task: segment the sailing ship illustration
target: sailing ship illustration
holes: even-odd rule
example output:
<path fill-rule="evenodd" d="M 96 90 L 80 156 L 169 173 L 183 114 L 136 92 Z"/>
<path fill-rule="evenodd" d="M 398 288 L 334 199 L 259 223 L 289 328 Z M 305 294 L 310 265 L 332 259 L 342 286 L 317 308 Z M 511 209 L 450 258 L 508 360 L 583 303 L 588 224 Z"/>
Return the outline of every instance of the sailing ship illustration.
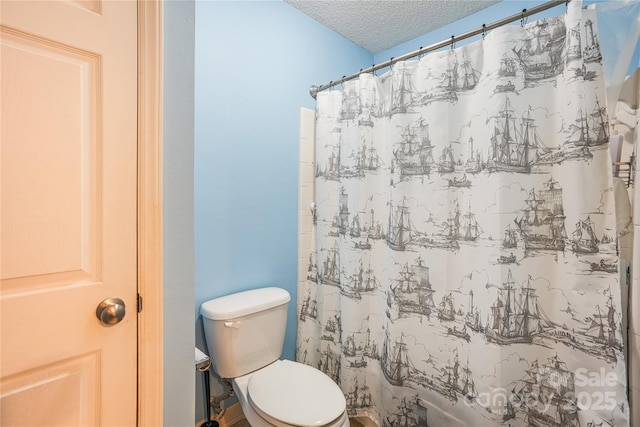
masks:
<path fill-rule="evenodd" d="M 307 280 L 316 283 L 318 282 L 318 271 L 316 259 L 316 255 L 315 251 L 314 251 L 310 253 L 309 258 L 307 276 Z"/>
<path fill-rule="evenodd" d="M 407 381 L 417 382 L 426 378 L 425 373 L 419 370 L 413 365 L 408 356 L 407 344 L 404 341 L 404 333 L 393 344 L 390 339 L 388 330 L 385 330 L 385 338 L 381 355 L 380 360 L 381 365 L 384 376 L 390 385 L 401 386 Z"/>
<path fill-rule="evenodd" d="M 452 68 L 452 82 L 454 91 L 466 91 L 475 88 L 480 79 L 480 72 L 474 69 L 471 65 L 471 61 L 466 58 L 464 54 L 462 54 L 462 60 L 458 62 L 457 57 L 454 51 L 453 57 L 454 61 Z"/>
<path fill-rule="evenodd" d="M 408 124 L 401 136 L 402 140 L 396 145 L 398 146 L 393 152 L 396 163 L 399 167 L 401 176 L 424 175 L 428 175 L 435 162 L 432 155 L 433 148 L 429 136 L 429 126 L 423 118 L 420 118 L 417 125 L 413 128 Z"/>
<path fill-rule="evenodd" d="M 502 244 L 503 248 L 516 248 L 517 246 L 517 230 L 511 227 L 510 223 L 507 227 Z"/>
<path fill-rule="evenodd" d="M 366 270 L 363 266 L 361 259 L 359 265 L 354 273 L 344 286 L 341 289 L 341 293 L 346 296 L 357 299 L 360 299 L 363 293 L 369 293 L 376 290 L 380 287 L 380 282 L 376 277 L 370 263 Z"/>
<path fill-rule="evenodd" d="M 574 372 L 567 368 L 566 364 L 557 355 L 549 358 L 547 362 L 540 367 L 536 359 L 526 371 L 527 375 L 522 381 L 520 393 L 525 393 L 526 409 L 525 421 L 532 427 L 580 427 L 575 389 Z"/>
<path fill-rule="evenodd" d="M 451 321 L 455 320 L 455 313 L 453 301 L 453 297 L 451 291 L 450 293 L 445 294 L 442 299 L 438 306 L 438 318 L 442 321 Z"/>
<path fill-rule="evenodd" d="M 390 114 L 392 115 L 398 113 L 406 113 L 412 102 L 412 86 L 410 80 L 412 75 L 406 71 L 396 67 L 393 73 L 391 83 L 391 97 Z"/>
<path fill-rule="evenodd" d="M 458 239 L 468 241 L 475 241 L 483 232 L 483 231 L 477 220 L 475 215 L 472 211 L 470 201 L 469 204 L 469 209 L 467 213 L 463 216 L 463 226 L 460 230 L 462 231 L 458 237 Z"/>
<path fill-rule="evenodd" d="M 448 147 L 444 147 L 439 158 L 438 165 L 438 173 L 451 173 L 455 171 L 455 163 L 453 153 L 453 149 L 450 143 Z"/>
<path fill-rule="evenodd" d="M 483 164 L 481 152 L 478 149 L 474 150 L 473 138 L 470 136 L 468 143 L 469 152 L 468 157 L 464 165 L 464 171 L 467 173 L 472 173 L 472 174 L 480 172 L 483 168 Z"/>
<path fill-rule="evenodd" d="M 382 164 L 382 158 L 378 155 L 377 151 L 373 145 L 369 147 L 363 142 L 357 155 L 357 161 L 358 169 L 362 171 L 376 171 Z"/>
<path fill-rule="evenodd" d="M 311 292 L 308 290 L 302 303 L 299 318 L 302 322 L 306 321 L 307 317 L 314 319 L 316 319 L 318 314 L 317 303 L 316 299 L 311 297 Z"/>
<path fill-rule="evenodd" d="M 337 180 L 340 178 L 341 164 L 341 151 L 339 146 L 337 147 L 333 147 L 325 164 L 323 169 L 319 161 L 316 167 L 316 177 L 323 177 L 330 180 Z"/>
<path fill-rule="evenodd" d="M 350 416 L 355 416 L 358 409 L 363 409 L 370 408 L 374 406 L 373 398 L 369 388 L 366 383 L 366 379 L 361 387 L 359 386 L 357 377 L 354 386 L 346 393 L 346 397 L 348 412 Z"/>
<path fill-rule="evenodd" d="M 531 166 L 537 158 L 540 152 L 545 153 L 550 151 L 542 141 L 536 130 L 535 120 L 530 117 L 531 107 L 527 110 L 526 117 L 521 117 L 519 130 L 517 126 L 517 120 L 508 97 L 505 97 L 504 107 L 495 118 L 494 127 L 490 144 L 490 158 L 486 165 L 489 171 L 528 173 L 531 171 Z"/>
<path fill-rule="evenodd" d="M 590 342 L 596 345 L 585 348 L 590 352 L 599 355 L 603 355 L 612 360 L 616 360 L 615 350 L 621 350 L 621 342 L 618 338 L 619 333 L 617 331 L 616 310 L 610 290 L 606 306 L 606 311 L 601 310 L 600 306 L 596 305 L 594 313 L 586 319 L 589 324 L 583 334 L 590 338 Z"/>
<path fill-rule="evenodd" d="M 340 115 L 340 120 L 350 120 L 354 119 L 360 110 L 360 104 L 359 95 L 356 90 L 356 86 L 352 84 L 346 84 L 343 90 L 342 105 Z"/>
<path fill-rule="evenodd" d="M 336 243 L 333 248 L 327 249 L 327 255 L 321 270 L 318 272 L 318 276 L 320 283 L 332 286 L 340 287 L 341 281 L 340 274 L 341 276 L 340 267 L 340 258 L 338 248 Z"/>
<path fill-rule="evenodd" d="M 539 303 L 535 294 L 535 290 L 531 285 L 531 277 L 529 276 L 526 286 L 521 286 L 519 294 L 510 268 L 507 279 L 499 289 L 497 299 L 491 307 L 491 312 L 485 330 L 485 336 L 488 341 L 503 345 L 519 343 L 531 343 L 534 336 L 541 333 L 547 328 L 551 328 L 555 326 L 545 313 Z"/>
<path fill-rule="evenodd" d="M 392 201 L 390 204 L 388 226 L 388 233 L 386 236 L 387 243 L 390 248 L 397 251 L 404 251 L 407 245 L 411 243 L 415 234 L 414 228 L 410 220 L 409 209 L 405 203 L 407 198 L 404 198 L 402 204 L 396 205 L 395 210 Z"/>
<path fill-rule="evenodd" d="M 595 225 L 588 215 L 585 220 L 579 220 L 576 224 L 576 228 L 573 233 L 572 248 L 573 252 L 576 253 L 587 254 L 600 252 L 598 246 L 599 240 L 595 234 Z"/>
<path fill-rule="evenodd" d="M 554 77 L 562 71 L 564 63 L 563 56 L 565 49 L 566 31 L 563 19 L 542 19 L 525 29 L 529 32 L 529 36 L 512 49 L 521 65 L 524 72 L 524 77 L 526 81 L 534 81 Z"/>
<path fill-rule="evenodd" d="M 340 374 L 341 366 L 339 356 L 334 355 L 330 350 L 330 346 L 328 344 L 325 351 L 321 352 L 321 356 L 318 362 L 318 369 L 323 372 L 331 378 L 338 384 L 340 384 Z"/>
<path fill-rule="evenodd" d="M 408 376 L 409 368 L 409 363 L 408 354 L 405 343 L 403 341 L 403 335 L 392 345 L 390 340 L 388 331 L 385 331 L 385 338 L 381 358 L 381 364 L 383 373 L 387 381 L 391 384 L 397 386 L 402 386 L 405 380 Z"/>
<path fill-rule="evenodd" d="M 458 356 L 458 352 L 454 348 L 452 360 L 448 361 L 445 367 L 441 369 L 442 375 L 440 381 L 434 382 L 434 385 L 441 381 L 442 384 L 436 386 L 443 388 L 439 390 L 436 387 L 436 391 L 442 393 L 446 396 L 457 400 L 457 394 L 459 394 L 469 401 L 473 401 L 478 395 L 474 380 L 472 376 L 472 372 L 469 367 L 469 361 L 467 358 L 467 365 L 461 369 Z"/>
<path fill-rule="evenodd" d="M 349 231 L 349 235 L 352 237 L 356 238 L 361 236 L 361 231 L 360 222 L 358 214 L 357 214 L 352 218 L 352 222 Z"/>
<path fill-rule="evenodd" d="M 591 62 L 600 62 L 602 58 L 599 42 L 597 36 L 594 31 L 593 25 L 593 21 L 586 19 L 585 24 L 586 40 L 583 55 L 584 62 L 590 63 Z"/>
<path fill-rule="evenodd" d="M 592 112 L 588 115 L 580 109 L 578 116 L 570 127 L 571 133 L 568 139 L 565 143 L 568 147 L 588 147 L 599 146 L 607 143 L 609 138 L 608 123 L 608 118 L 606 114 L 605 108 L 600 106 L 599 102 L 596 98 L 596 104 Z"/>
<path fill-rule="evenodd" d="M 423 315 L 429 317 L 432 311 L 436 308 L 433 299 L 433 295 L 434 291 L 430 282 L 429 273 L 429 268 L 424 263 L 423 259 L 419 256 L 410 267 L 406 262 L 398 277 L 391 284 L 391 294 L 397 306 L 399 313 L 411 313 Z"/>
<path fill-rule="evenodd" d="M 428 427 L 427 413 L 428 413 L 427 407 L 422 404 L 418 396 L 417 396 L 409 403 L 407 397 L 402 397 L 399 404 L 391 414 L 383 418 L 383 427 Z"/>
<path fill-rule="evenodd" d="M 342 186 L 340 190 L 339 201 L 339 215 L 338 222 L 337 226 L 341 235 L 345 235 L 349 229 L 349 215 L 350 213 L 348 207 L 348 195 Z"/>
<path fill-rule="evenodd" d="M 343 345 L 343 354 L 346 356 L 351 357 L 355 357 L 356 355 L 356 347 L 354 334 L 350 334 L 346 339 Z"/>
<path fill-rule="evenodd" d="M 508 56 L 505 52 L 502 57 L 500 62 L 500 66 L 498 72 L 498 76 L 503 77 L 514 77 L 516 74 L 516 60 L 512 57 Z"/>
<path fill-rule="evenodd" d="M 475 332 L 484 332 L 483 326 L 482 326 L 480 318 L 480 312 L 477 306 L 474 306 L 473 294 L 474 296 L 473 290 L 469 290 L 469 308 L 465 316 L 465 325 Z"/>
<path fill-rule="evenodd" d="M 341 330 L 338 317 L 334 315 L 334 319 L 328 319 L 324 326 L 323 333 L 320 339 L 326 341 L 330 341 L 334 343 L 340 342 Z M 336 335 L 338 335 L 338 339 L 336 341 Z"/>
<path fill-rule="evenodd" d="M 526 249 L 564 250 L 567 235 L 564 224 L 565 220 L 562 197 L 562 188 L 551 177 L 536 194 L 534 187 L 530 192 L 529 197 L 525 200 L 526 205 L 518 214 L 514 221 L 523 238 Z"/>

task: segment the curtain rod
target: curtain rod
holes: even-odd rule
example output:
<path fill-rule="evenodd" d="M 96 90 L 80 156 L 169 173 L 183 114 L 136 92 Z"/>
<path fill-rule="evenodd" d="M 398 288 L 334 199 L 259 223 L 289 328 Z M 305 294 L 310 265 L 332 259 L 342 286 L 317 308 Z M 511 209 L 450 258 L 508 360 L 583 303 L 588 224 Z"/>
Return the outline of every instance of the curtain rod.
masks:
<path fill-rule="evenodd" d="M 396 63 L 453 44 L 458 41 L 477 35 L 515 21 L 519 19 L 524 20 L 524 18 L 562 4 L 567 4 L 572 0 L 552 0 L 537 6 L 530 9 L 523 9 L 522 12 L 489 24 L 484 24 L 480 27 L 457 36 L 452 35 L 450 39 L 444 40 L 426 47 L 421 47 L 417 50 L 408 53 L 398 57 L 392 58 L 384 62 L 359 71 L 348 76 L 343 76 L 339 81 L 332 81 L 327 84 L 319 86 L 312 85 L 309 90 L 311 96 L 316 99 L 317 93 L 356 78 L 361 74 L 374 72 L 380 69 L 388 67 Z"/>

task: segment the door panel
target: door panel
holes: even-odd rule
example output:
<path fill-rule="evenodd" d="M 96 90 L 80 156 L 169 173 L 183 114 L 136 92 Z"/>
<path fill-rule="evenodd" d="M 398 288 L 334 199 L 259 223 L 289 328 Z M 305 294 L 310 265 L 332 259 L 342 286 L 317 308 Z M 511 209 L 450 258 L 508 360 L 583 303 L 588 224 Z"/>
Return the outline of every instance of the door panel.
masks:
<path fill-rule="evenodd" d="M 136 199 L 137 103 L 136 82 L 137 44 L 136 3 L 132 1 L 8 1 L 0 2 L 1 55 L 0 242 L 0 334 L 0 424 L 4 426 L 136 425 Z M 96 316 L 96 306 L 107 297 L 119 297 L 126 303 L 125 319 L 113 326 L 103 326 Z"/>

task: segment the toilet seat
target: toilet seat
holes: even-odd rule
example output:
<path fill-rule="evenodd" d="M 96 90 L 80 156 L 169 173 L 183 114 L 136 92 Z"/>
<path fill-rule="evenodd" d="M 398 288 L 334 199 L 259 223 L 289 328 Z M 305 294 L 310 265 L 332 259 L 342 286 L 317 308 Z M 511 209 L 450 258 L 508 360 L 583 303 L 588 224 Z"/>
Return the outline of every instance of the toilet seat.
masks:
<path fill-rule="evenodd" d="M 328 427 L 343 425 L 346 417 L 346 401 L 341 390 L 327 375 L 316 369 L 306 365 L 286 360 L 281 360 L 253 373 L 249 379 L 247 388 L 248 400 L 252 408 L 264 419 L 275 426 Z"/>

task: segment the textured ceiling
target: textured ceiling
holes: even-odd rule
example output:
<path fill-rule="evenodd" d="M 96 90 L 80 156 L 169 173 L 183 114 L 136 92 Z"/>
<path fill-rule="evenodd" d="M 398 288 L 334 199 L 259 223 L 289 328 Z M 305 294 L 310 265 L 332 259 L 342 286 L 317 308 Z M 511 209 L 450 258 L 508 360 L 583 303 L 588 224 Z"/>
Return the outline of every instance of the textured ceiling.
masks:
<path fill-rule="evenodd" d="M 335 31 L 373 54 L 376 54 L 422 35 L 428 33 L 498 2 L 500 0 L 283 0 L 317 21 Z"/>

